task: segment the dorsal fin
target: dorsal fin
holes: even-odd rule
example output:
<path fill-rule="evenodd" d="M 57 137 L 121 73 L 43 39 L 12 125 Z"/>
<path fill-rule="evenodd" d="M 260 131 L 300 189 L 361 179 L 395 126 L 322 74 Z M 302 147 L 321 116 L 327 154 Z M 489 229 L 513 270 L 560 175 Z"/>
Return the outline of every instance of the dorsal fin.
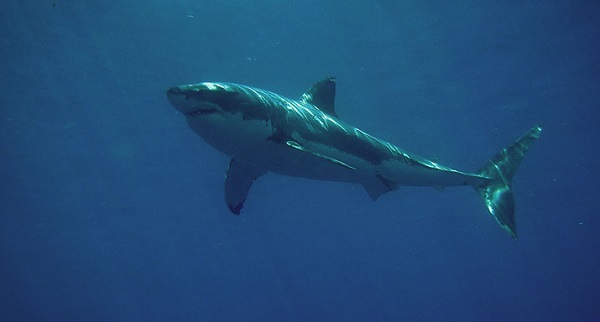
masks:
<path fill-rule="evenodd" d="M 307 103 L 314 105 L 322 111 L 332 116 L 337 117 L 335 112 L 334 105 L 336 85 L 336 79 L 333 77 L 328 77 L 316 83 L 306 92 L 302 96 L 301 100 Z"/>

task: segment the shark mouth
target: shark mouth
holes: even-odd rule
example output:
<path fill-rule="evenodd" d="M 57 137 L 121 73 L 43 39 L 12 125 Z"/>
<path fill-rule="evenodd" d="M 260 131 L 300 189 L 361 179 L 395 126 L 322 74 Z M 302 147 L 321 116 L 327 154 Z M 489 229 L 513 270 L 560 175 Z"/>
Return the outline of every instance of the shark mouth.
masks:
<path fill-rule="evenodd" d="M 200 115 L 205 115 L 212 114 L 217 112 L 217 109 L 215 108 L 210 108 L 206 109 L 200 109 L 192 111 L 185 113 L 186 116 L 190 117 Z"/>

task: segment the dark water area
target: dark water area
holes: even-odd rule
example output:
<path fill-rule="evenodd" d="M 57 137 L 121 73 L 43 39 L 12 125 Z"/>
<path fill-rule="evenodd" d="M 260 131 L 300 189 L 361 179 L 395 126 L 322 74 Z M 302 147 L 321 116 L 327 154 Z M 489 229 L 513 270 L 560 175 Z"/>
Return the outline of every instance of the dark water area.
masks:
<path fill-rule="evenodd" d="M 595 1 L 410 1 L 151 1 L 144 3 L 116 1 L 32 1 L 3 3 L 0 19 L 0 321 L 591 321 L 600 319 L 599 212 L 597 198 L 600 156 L 600 4 Z M 166 100 L 167 87 L 205 81 L 224 81 L 250 85 L 297 98 L 316 81 L 330 75 L 337 76 L 336 112 L 341 119 L 404 149 L 463 171 L 476 171 L 485 161 L 535 124 L 544 124 L 542 136 L 525 158 L 513 180 L 519 238 L 514 240 L 500 229 L 471 188 L 401 188 L 373 202 L 359 185 L 303 179 L 268 174 L 255 181 L 241 216 L 231 215 L 223 199 L 223 179 L 230 159 L 209 146 L 186 125 L 185 120 Z"/>

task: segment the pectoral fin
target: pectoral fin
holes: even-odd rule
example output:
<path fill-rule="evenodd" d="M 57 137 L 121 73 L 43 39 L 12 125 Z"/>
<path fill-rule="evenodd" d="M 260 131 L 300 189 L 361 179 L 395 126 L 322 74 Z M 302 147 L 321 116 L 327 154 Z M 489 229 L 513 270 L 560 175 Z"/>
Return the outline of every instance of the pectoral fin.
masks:
<path fill-rule="evenodd" d="M 263 174 L 265 173 L 265 171 L 259 170 L 234 159 L 231 159 L 226 175 L 225 186 L 225 199 L 229 208 L 234 214 L 239 215 L 249 191 L 254 181 Z"/>
<path fill-rule="evenodd" d="M 398 184 L 395 182 L 377 173 L 373 179 L 367 182 L 363 183 L 365 189 L 373 201 L 374 201 L 381 195 L 387 192 L 392 191 L 398 189 Z"/>

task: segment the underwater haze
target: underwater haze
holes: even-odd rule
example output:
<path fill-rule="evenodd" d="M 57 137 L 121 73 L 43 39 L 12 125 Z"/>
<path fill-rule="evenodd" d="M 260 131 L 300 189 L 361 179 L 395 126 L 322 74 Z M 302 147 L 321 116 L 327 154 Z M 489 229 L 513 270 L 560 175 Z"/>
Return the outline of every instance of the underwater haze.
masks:
<path fill-rule="evenodd" d="M 600 177 L 600 3 L 596 1 L 351 1 L 329 0 L 287 1 L 117 1 L 4 1 L 0 16 L 0 321 L 600 321 L 600 208 L 597 202 Z M 315 82 L 328 76 L 337 77 L 336 113 L 342 120 L 413 153 L 463 171 L 475 172 L 491 157 L 537 123 L 545 125 L 540 138 L 525 157 L 513 179 L 519 239 L 513 239 L 501 229 L 471 187 L 441 189 L 404 187 L 372 201 L 362 186 L 266 174 L 255 182 L 240 216 L 232 215 L 225 204 L 223 183 L 229 160 L 195 134 L 165 96 L 170 86 L 208 81 L 240 83 L 269 90 L 296 100 Z"/>

